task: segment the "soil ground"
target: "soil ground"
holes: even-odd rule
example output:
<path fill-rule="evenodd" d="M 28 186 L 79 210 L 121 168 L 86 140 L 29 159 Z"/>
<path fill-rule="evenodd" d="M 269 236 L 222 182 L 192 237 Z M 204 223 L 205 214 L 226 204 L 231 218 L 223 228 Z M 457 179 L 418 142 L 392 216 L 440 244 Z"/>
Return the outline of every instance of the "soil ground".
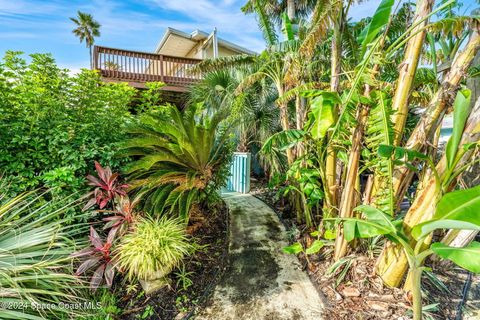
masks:
<path fill-rule="evenodd" d="M 362 249 L 368 248 L 369 256 L 354 253 L 344 259 L 343 263 L 333 270 L 331 259 L 332 247 L 326 246 L 324 251 L 320 254 L 309 258 L 310 265 L 301 254 L 302 267 L 306 270 L 317 289 L 323 293 L 327 300 L 323 318 L 331 320 L 342 319 L 348 320 L 363 319 L 394 319 L 398 320 L 411 318 L 409 299 L 402 290 L 394 288 L 388 288 L 383 285 L 381 279 L 374 275 L 375 258 L 382 248 L 382 243 L 361 242 Z M 480 275 L 470 275 L 464 270 L 455 267 L 449 264 L 427 261 L 428 266 L 433 268 L 431 275 L 424 276 L 422 283 L 424 295 L 424 315 L 425 319 L 458 320 L 463 319 L 467 320 L 480 319 Z M 305 243 L 313 240 L 303 226 L 296 225 L 286 201 L 277 196 L 277 191 L 265 188 L 258 182 L 251 193 L 271 206 L 287 229 L 291 242 L 300 240 Z"/>
<path fill-rule="evenodd" d="M 185 270 L 192 282 L 191 286 L 184 290 L 177 274 L 178 270 L 170 274 L 170 287 L 166 287 L 150 296 L 139 296 L 137 292 L 128 293 L 125 286 L 116 289 L 117 295 L 123 297 L 120 306 L 124 311 L 117 319 L 146 319 L 141 317 L 147 307 L 152 308 L 152 314 L 145 318 L 166 320 L 175 319 L 187 319 L 191 317 L 195 309 L 206 301 L 225 270 L 227 261 L 227 248 L 228 244 L 227 233 L 228 210 L 224 204 L 220 202 L 215 208 L 199 210 L 190 218 L 189 231 L 195 239 L 196 244 L 202 248 L 184 262 Z"/>

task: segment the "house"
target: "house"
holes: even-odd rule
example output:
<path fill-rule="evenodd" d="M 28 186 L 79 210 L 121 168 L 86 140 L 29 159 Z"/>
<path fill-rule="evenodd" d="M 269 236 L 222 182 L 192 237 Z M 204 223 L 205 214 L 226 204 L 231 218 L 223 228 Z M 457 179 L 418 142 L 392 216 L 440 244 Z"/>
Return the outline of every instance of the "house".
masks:
<path fill-rule="evenodd" d="M 154 52 L 142 52 L 98 46 L 94 46 L 94 68 L 100 71 L 103 80 L 109 82 L 126 82 L 137 88 L 145 88 L 145 82 L 161 81 L 165 83 L 164 91 L 174 92 L 186 92 L 189 86 L 202 78 L 200 74 L 192 72 L 192 67 L 204 59 L 243 54 L 255 54 L 254 52 L 219 37 L 215 28 L 210 34 L 200 30 L 196 30 L 191 33 L 186 33 L 172 28 L 168 28 L 161 39 Z"/>
<path fill-rule="evenodd" d="M 217 33 L 216 29 L 210 34 L 200 30 L 196 30 L 189 34 L 172 28 L 167 28 L 166 32 L 159 43 L 156 48 L 155 53 L 169 56 L 173 56 L 196 59 L 203 59 L 244 54 L 252 55 L 256 53 L 226 40 L 217 37 Z"/>

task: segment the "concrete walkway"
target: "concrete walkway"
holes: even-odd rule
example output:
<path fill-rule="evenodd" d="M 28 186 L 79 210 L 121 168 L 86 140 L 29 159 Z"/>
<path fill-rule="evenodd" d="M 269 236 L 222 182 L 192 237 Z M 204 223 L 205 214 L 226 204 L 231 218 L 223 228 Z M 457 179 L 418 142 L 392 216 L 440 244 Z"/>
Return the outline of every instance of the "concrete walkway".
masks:
<path fill-rule="evenodd" d="M 230 209 L 230 255 L 229 268 L 226 272 L 224 277 L 216 288 L 208 307 L 200 312 L 195 319 L 225 320 L 232 319 L 279 320 L 321 319 L 321 313 L 324 305 L 319 295 L 306 274 L 301 269 L 296 256 L 284 254 L 282 248 L 288 245 L 284 227 L 272 209 L 258 199 L 248 194 L 224 193 L 223 197 Z"/>

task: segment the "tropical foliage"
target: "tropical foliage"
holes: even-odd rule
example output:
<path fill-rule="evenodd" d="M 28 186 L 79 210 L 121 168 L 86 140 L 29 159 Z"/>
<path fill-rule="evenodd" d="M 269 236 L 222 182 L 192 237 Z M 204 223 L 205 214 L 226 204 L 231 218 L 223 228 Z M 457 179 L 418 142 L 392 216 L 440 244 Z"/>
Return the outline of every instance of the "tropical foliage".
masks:
<path fill-rule="evenodd" d="M 139 197 L 143 199 L 143 207 L 145 211 L 153 215 L 166 214 L 179 216 L 183 220 L 188 221 L 190 208 L 193 203 L 197 203 L 203 195 L 217 191 L 226 181 L 230 156 L 230 147 L 228 131 L 219 126 L 224 117 L 221 113 L 217 113 L 212 116 L 202 114 L 201 105 L 191 105 L 182 114 L 175 106 L 165 106 L 160 112 L 144 114 L 138 122 L 127 129 L 133 136 L 123 146 L 125 150 L 124 154 L 139 158 L 129 165 L 126 171 L 130 176 L 131 188 L 137 192 Z"/>
<path fill-rule="evenodd" d="M 468 77 L 476 74 L 471 64 L 480 47 L 478 17 L 459 15 L 461 4 L 455 1 L 432 1 L 424 0 L 398 5 L 392 0 L 382 0 L 373 16 L 354 24 L 346 19 L 354 4 L 341 1 L 333 2 L 262 1 L 247 1 L 244 12 L 255 13 L 268 47 L 255 58 L 225 58 L 203 62 L 197 67 L 208 76 L 232 69 L 243 70 L 242 78 L 227 85 L 236 89 L 227 99 L 233 111 L 250 95 L 257 96 L 252 85 L 273 88 L 281 129 L 261 141 L 261 154 L 278 173 L 273 181 L 287 197 L 298 224 L 306 227 L 307 234 L 313 231 L 319 239 L 327 234 L 330 240 L 335 233 L 334 260 L 338 261 L 351 251 L 350 242 L 363 231 L 369 237 L 376 234 L 367 232 L 360 221 L 370 222 L 369 213 L 376 212 L 372 223 L 379 223 L 379 218 L 388 215 L 389 225 L 402 235 L 403 242 L 415 248 L 416 243 L 430 244 L 432 228 L 420 243 L 412 233 L 415 228 L 431 218 L 442 207 L 440 199 L 449 199 L 451 190 L 459 188 L 463 173 L 478 160 L 478 123 L 480 103 L 465 85 Z M 378 258 L 376 273 L 390 286 L 399 286 L 408 268 L 414 273 L 420 265 L 412 265 L 401 243 L 388 243 Z M 445 148 L 439 145 L 440 124 L 447 113 L 453 111 L 454 131 Z M 317 252 L 323 246 L 316 244 L 312 250 L 296 242 L 287 252 Z M 408 212 L 400 212 L 408 198 L 407 191 L 411 192 Z M 441 225 L 440 229 L 456 229 L 459 225 Z M 388 232 L 375 233 L 395 241 Z M 369 210 L 355 211 L 361 203 Z M 415 318 L 420 314 L 417 301 Z M 390 220 L 404 215 L 404 220 Z M 432 249 L 443 245 L 433 243 Z M 428 61 L 427 65 L 419 66 L 423 61 Z M 208 91 L 214 95 L 216 87 Z M 405 289 L 411 289 L 408 280 Z M 460 228 L 470 229 L 463 223 Z"/>
<path fill-rule="evenodd" d="M 199 221 L 207 229 L 208 207 L 226 181 L 234 143 L 239 151 L 252 151 L 290 216 L 297 237 L 283 252 L 305 256 L 307 267 L 324 260 L 334 269 L 364 253 L 364 248 L 383 244 L 368 255 L 375 260 L 375 273 L 386 285 L 411 291 L 414 320 L 423 318 L 421 278 L 432 254 L 479 274 L 479 243 L 473 240 L 479 232 L 480 188 L 463 180 L 467 172 L 480 163 L 480 99 L 478 95 L 478 67 L 474 62 L 480 54 L 479 16 L 463 12 L 461 2 L 454 0 L 418 0 L 414 3 L 382 0 L 372 16 L 355 22 L 348 18 L 358 3 L 350 1 L 320 0 L 247 0 L 241 10 L 256 17 L 267 46 L 260 54 L 207 59 L 194 67 L 204 78 L 191 87 L 185 108 L 162 103 L 163 83 L 148 83 L 140 93 L 124 84 L 104 84 L 96 71 L 83 70 L 74 76 L 57 67 L 51 55 L 33 54 L 28 62 L 17 52 L 7 52 L 0 66 L 0 167 L 3 177 L 0 204 L 0 301 L 28 303 L 22 312 L 0 307 L 0 317 L 17 319 L 64 318 L 79 316 L 73 309 L 37 310 L 30 304 L 79 300 L 84 277 L 98 297 L 108 291 L 96 290 L 101 287 L 127 286 L 132 292 L 139 281 L 147 295 L 153 282 L 165 286 L 167 275 L 181 265 L 177 285 L 186 291 L 192 284 L 183 259 L 196 254 L 190 227 Z M 101 25 L 90 15 L 78 11 L 73 32 L 91 50 Z M 441 124 L 447 116 L 453 116 L 453 131 L 446 144 L 441 145 Z M 83 214 L 69 200 L 75 192 L 87 192 Z M 119 71 L 115 61 L 104 61 L 104 68 Z M 39 196 L 21 193 L 35 189 L 47 190 Z M 152 316 L 152 309 L 145 308 L 142 318 Z M 90 228 L 71 221 L 90 221 Z M 124 170 L 125 178 L 114 172 Z M 76 274 L 70 267 L 73 257 Z"/>
<path fill-rule="evenodd" d="M 116 255 L 118 263 L 118 267 L 125 271 L 129 279 L 151 280 L 163 278 L 171 272 L 173 268 L 179 265 L 183 258 L 191 253 L 193 247 L 188 239 L 182 222 L 178 220 L 170 219 L 163 217 L 155 220 L 146 218 L 139 219 L 133 226 L 134 230 L 122 238 L 116 250 Z"/>
<path fill-rule="evenodd" d="M 69 226 L 62 217 L 67 207 L 75 205 L 72 201 L 63 201 L 61 209 L 57 209 L 52 203 L 42 203 L 42 197 L 31 193 L 11 198 L 1 195 L 0 203 L 0 319 L 35 319 L 73 317 L 85 315 L 85 310 L 63 308 L 41 308 L 42 305 L 53 304 L 57 305 L 62 302 L 83 303 L 80 293 L 83 285 L 81 281 L 72 274 L 69 254 L 73 252 L 80 243 L 74 240 L 82 231 L 82 226 Z"/>
<path fill-rule="evenodd" d="M 0 98 L 0 125 L 2 132 L 0 136 L 0 168 L 5 181 L 2 185 L 2 192 L 13 195 L 40 187 L 55 188 L 52 192 L 59 195 L 84 190 L 84 177 L 93 165 L 94 160 L 117 169 L 125 161 L 114 156 L 118 149 L 116 144 L 124 139 L 126 135 L 122 128 L 130 117 L 128 106 L 134 93 L 133 89 L 124 84 L 103 84 L 96 72 L 84 70 L 72 77 L 66 70 L 58 68 L 50 55 L 40 54 L 32 54 L 29 64 L 17 52 L 7 52 L 0 66 L 0 85 L 2 94 Z"/>

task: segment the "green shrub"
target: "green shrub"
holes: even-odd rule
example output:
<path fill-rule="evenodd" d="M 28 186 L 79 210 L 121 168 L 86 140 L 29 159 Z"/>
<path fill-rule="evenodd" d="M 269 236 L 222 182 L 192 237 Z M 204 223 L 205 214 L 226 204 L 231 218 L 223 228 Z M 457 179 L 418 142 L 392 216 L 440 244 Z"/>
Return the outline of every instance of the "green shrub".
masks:
<path fill-rule="evenodd" d="M 2 193 L 13 195 L 39 187 L 56 188 L 61 190 L 55 194 L 61 196 L 84 188 L 84 178 L 88 171 L 92 171 L 95 160 L 114 169 L 120 167 L 126 160 L 113 157 L 117 151 L 117 143 L 125 139 L 125 132 L 121 129 L 131 117 L 128 108 L 135 90 L 124 84 L 104 84 L 96 71 L 84 70 L 74 76 L 69 75 L 68 71 L 57 67 L 53 58 L 47 54 L 32 54 L 30 63 L 22 59 L 19 52 L 7 52 L 0 66 L 0 128 L 0 171 L 6 180 Z"/>
<path fill-rule="evenodd" d="M 36 319 L 40 317 L 50 319 L 73 318 L 84 313 L 88 310 L 61 308 L 41 308 L 47 304 L 57 305 L 62 302 L 70 304 L 83 302 L 79 296 L 80 288 L 84 286 L 80 280 L 72 275 L 70 254 L 75 250 L 75 244 L 73 240 L 81 230 L 78 226 L 74 228 L 66 227 L 63 220 L 59 220 L 63 210 L 54 209 L 51 203 L 38 204 L 39 197 L 24 195 L 9 199 L 0 199 L 0 319 Z M 72 204 L 63 202 L 61 206 L 65 208 Z"/>
<path fill-rule="evenodd" d="M 185 226 L 179 220 L 163 217 L 157 220 L 144 218 L 139 220 L 135 225 L 133 230 L 122 237 L 115 251 L 115 256 L 119 268 L 125 271 L 129 279 L 152 280 L 162 278 L 169 274 L 182 260 L 186 256 L 192 251 L 193 247 L 186 235 Z"/>
<path fill-rule="evenodd" d="M 129 165 L 126 171 L 130 174 L 130 184 L 133 190 L 137 190 L 143 200 L 145 211 L 155 214 L 179 214 L 182 219 L 188 220 L 190 205 L 199 201 L 206 194 L 212 193 L 225 184 L 228 176 L 228 166 L 230 162 L 233 149 L 227 132 L 220 127 L 220 123 L 223 118 L 222 114 L 218 113 L 210 117 L 204 115 L 200 105 L 191 105 L 183 113 L 173 106 L 164 106 L 163 111 L 152 112 L 141 117 L 138 123 L 127 129 L 134 136 L 124 144 L 125 155 L 137 157 L 138 160 Z"/>

